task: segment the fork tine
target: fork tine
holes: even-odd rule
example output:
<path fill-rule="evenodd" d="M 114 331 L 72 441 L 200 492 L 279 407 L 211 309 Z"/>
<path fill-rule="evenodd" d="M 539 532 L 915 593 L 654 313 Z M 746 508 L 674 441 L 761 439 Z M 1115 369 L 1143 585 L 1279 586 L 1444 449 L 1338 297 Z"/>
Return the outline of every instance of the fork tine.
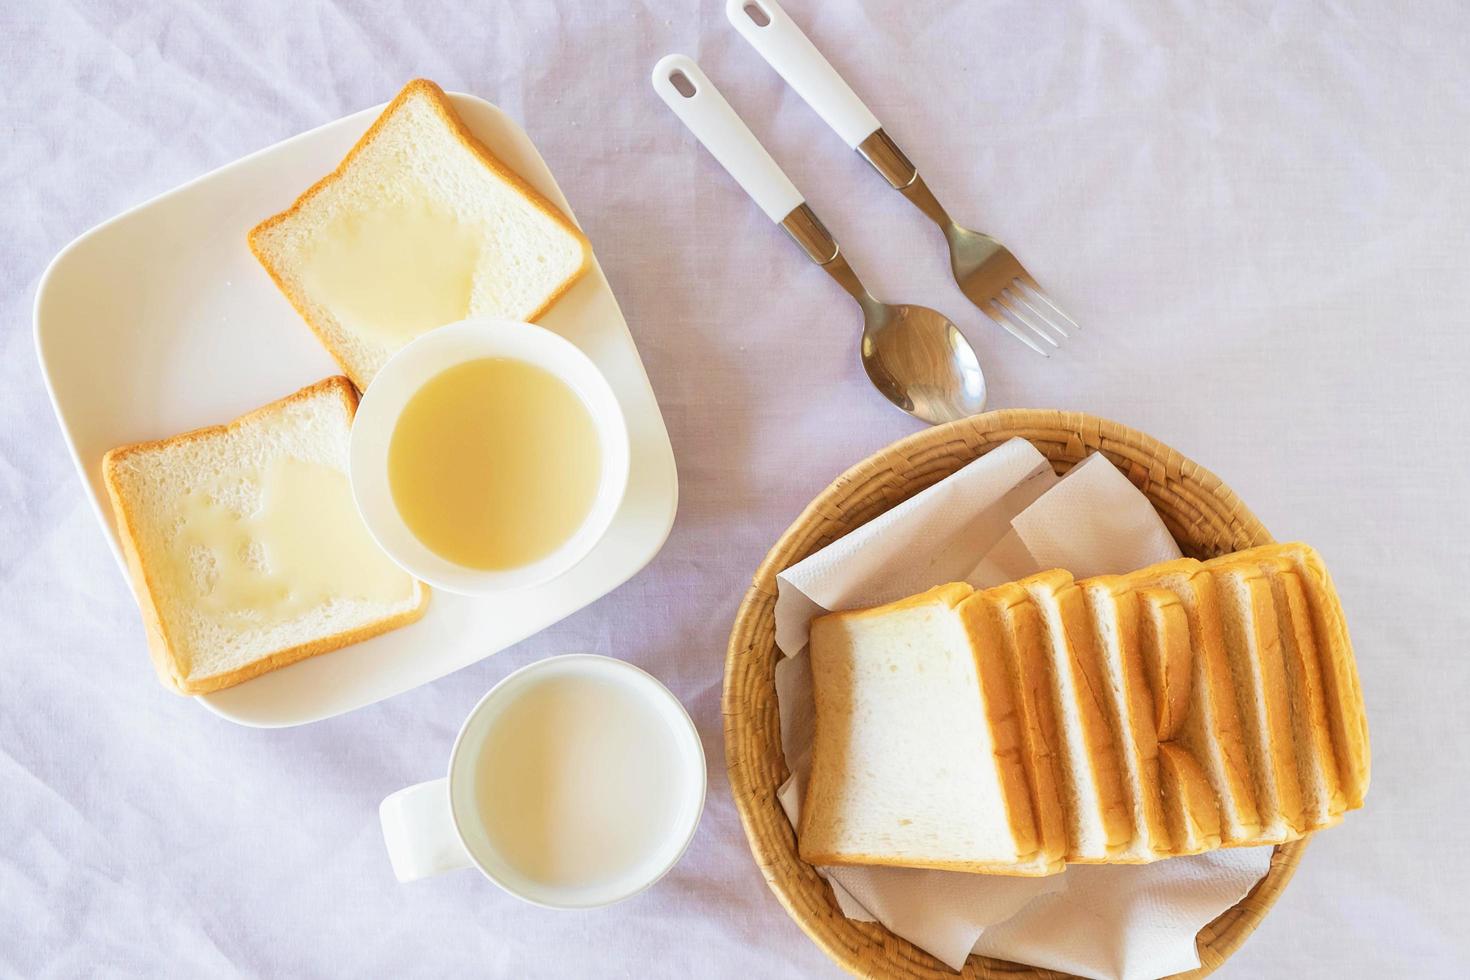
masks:
<path fill-rule="evenodd" d="M 1026 272 L 1017 277 L 1027 292 L 1033 297 L 1038 300 L 1074 329 L 1080 330 L 1080 326 L 1054 302 L 1046 294 L 1032 277 Z"/>
<path fill-rule="evenodd" d="M 1049 357 L 1049 353 L 1031 337 L 1030 333 L 1012 322 L 1013 316 L 999 303 L 993 300 L 985 310 L 988 316 L 999 326 L 1043 357 Z M 994 307 L 994 312 L 988 307 Z"/>
<path fill-rule="evenodd" d="M 1002 290 L 1002 294 L 1019 309 L 1023 307 L 1030 313 L 1030 318 L 1039 322 L 1048 329 L 1054 332 L 1062 338 L 1069 338 L 1070 334 L 1027 298 L 1018 281 L 1014 288 L 1010 287 Z"/>
<path fill-rule="evenodd" d="M 992 299 L 1010 316 L 1011 320 L 1029 331 L 1055 349 L 1060 346 L 1058 340 L 1049 333 L 1026 316 L 1004 289 Z"/>

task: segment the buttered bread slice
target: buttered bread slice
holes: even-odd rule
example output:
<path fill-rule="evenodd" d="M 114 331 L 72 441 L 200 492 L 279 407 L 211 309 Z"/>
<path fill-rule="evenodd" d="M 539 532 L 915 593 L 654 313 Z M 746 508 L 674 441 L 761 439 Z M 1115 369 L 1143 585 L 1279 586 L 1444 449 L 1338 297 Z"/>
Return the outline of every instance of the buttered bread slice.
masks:
<path fill-rule="evenodd" d="M 190 695 L 216 691 L 305 658 L 356 642 L 419 619 L 426 607 L 429 590 L 395 565 L 373 541 L 354 503 L 347 478 L 348 440 L 358 397 L 348 379 L 335 376 L 230 422 L 158 441 L 118 447 L 104 457 L 103 474 L 157 672 L 168 688 Z"/>
<path fill-rule="evenodd" d="M 336 169 L 305 192 L 289 209 L 262 222 L 248 234 L 253 253 L 355 384 L 363 390 L 393 353 L 426 330 L 479 313 L 517 320 L 536 320 L 590 265 L 590 247 L 578 227 L 470 133 L 441 89 L 429 80 L 415 80 L 399 93 Z"/>
<path fill-rule="evenodd" d="M 956 608 L 974 592 L 969 586 L 952 583 L 883 607 L 824 615 L 813 621 L 809 640 L 816 717 L 811 770 L 800 818 L 799 851 L 812 864 L 877 864 L 1020 875 L 1049 875 L 1061 867 L 1041 856 L 1004 661 L 995 649 L 977 650 L 976 641 L 994 643 L 989 629 L 972 633 Z"/>

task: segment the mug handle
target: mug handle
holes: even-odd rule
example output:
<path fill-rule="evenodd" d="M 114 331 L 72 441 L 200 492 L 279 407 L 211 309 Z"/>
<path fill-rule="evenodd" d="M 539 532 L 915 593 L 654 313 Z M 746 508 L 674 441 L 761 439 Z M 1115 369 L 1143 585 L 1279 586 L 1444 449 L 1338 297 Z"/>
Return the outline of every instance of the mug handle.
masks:
<path fill-rule="evenodd" d="M 440 778 L 405 788 L 386 797 L 380 805 L 380 822 L 393 870 L 399 882 L 407 882 L 471 866 L 472 861 L 452 820 L 448 778 Z"/>

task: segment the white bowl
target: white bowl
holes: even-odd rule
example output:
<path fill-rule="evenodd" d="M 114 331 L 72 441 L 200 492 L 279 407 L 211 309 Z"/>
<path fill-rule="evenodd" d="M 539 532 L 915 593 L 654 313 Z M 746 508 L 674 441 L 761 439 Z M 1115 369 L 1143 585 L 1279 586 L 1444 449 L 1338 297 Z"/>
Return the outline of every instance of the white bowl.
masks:
<path fill-rule="evenodd" d="M 629 433 L 619 402 L 598 367 L 572 343 L 545 329 L 526 323 L 480 316 L 437 328 L 406 345 L 375 375 L 356 412 L 350 443 L 349 468 L 353 493 L 368 530 L 387 554 L 406 571 L 432 586 L 463 595 L 485 595 L 532 587 L 548 582 L 572 568 L 589 553 L 606 532 L 624 496 L 629 476 Z M 392 433 L 407 402 L 427 381 L 457 364 L 486 357 L 510 358 L 540 367 L 567 385 L 584 402 L 597 428 L 601 450 L 601 477 L 589 514 L 570 538 L 544 558 L 516 568 L 500 570 L 474 569 L 449 561 L 428 548 L 407 526 L 394 502 L 390 488 L 388 461 Z"/>

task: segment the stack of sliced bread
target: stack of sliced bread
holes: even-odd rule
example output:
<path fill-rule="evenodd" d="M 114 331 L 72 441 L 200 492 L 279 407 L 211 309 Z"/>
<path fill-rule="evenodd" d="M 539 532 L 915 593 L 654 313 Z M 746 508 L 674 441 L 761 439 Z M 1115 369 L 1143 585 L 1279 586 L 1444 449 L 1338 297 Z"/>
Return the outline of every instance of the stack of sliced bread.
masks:
<path fill-rule="evenodd" d="M 878 608 L 829 614 L 812 623 L 810 645 L 816 714 L 813 760 L 798 832 L 802 858 L 816 864 L 879 864 L 1017 875 L 1052 875 L 1071 863 L 1140 863 L 1222 847 L 1283 843 L 1339 822 L 1344 811 L 1362 806 L 1369 779 L 1368 735 L 1355 663 L 1336 592 L 1319 555 L 1303 543 L 1254 548 L 1202 563 L 1183 558 L 1124 575 L 1078 580 L 1058 569 L 980 592 L 957 582 Z"/>

